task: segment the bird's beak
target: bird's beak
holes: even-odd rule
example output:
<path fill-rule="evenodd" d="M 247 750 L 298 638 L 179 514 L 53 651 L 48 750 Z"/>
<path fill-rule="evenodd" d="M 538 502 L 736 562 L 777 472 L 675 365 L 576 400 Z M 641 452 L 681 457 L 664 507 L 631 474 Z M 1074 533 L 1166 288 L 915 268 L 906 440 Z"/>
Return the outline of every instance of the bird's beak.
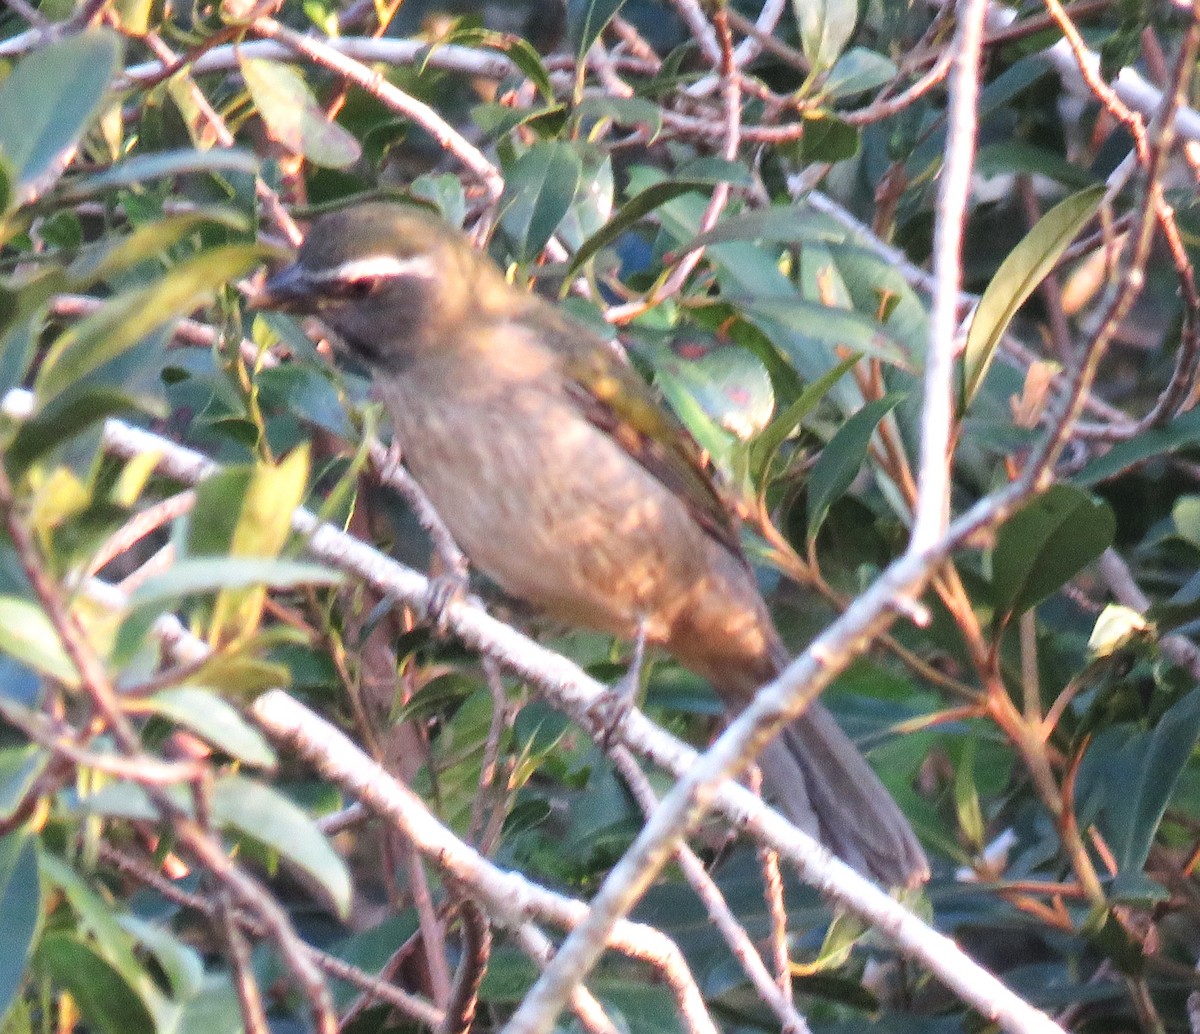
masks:
<path fill-rule="evenodd" d="M 308 273 L 300 263 L 294 263 L 277 271 L 268 278 L 254 300 L 256 307 L 295 312 L 311 312 L 316 306 L 317 296 Z"/>

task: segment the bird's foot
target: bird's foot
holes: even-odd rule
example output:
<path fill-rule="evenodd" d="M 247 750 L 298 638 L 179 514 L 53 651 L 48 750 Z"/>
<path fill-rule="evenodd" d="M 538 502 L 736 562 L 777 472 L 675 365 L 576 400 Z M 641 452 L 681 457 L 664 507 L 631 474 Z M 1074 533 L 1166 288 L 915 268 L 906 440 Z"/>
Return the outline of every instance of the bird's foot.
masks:
<path fill-rule="evenodd" d="M 588 707 L 588 714 L 596 724 L 600 733 L 599 746 L 607 753 L 621 727 L 632 710 L 641 686 L 645 648 L 645 631 L 640 626 L 634 646 L 634 654 L 626 673 L 594 702 Z"/>
<path fill-rule="evenodd" d="M 465 567 L 457 567 L 452 570 L 442 571 L 430 577 L 428 589 L 424 605 L 426 618 L 431 624 L 437 636 L 445 637 L 449 630 L 449 611 L 452 605 L 466 599 L 468 595 L 469 577 Z"/>

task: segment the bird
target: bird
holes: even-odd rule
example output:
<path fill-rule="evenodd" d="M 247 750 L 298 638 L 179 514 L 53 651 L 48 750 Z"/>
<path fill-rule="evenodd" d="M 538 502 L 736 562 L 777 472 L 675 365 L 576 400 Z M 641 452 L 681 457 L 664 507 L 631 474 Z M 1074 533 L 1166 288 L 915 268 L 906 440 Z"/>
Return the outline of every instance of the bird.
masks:
<path fill-rule="evenodd" d="M 388 416 L 401 457 L 473 567 L 493 580 L 503 592 L 559 622 L 662 649 L 711 685 L 731 714 L 740 711 L 790 660 L 740 543 L 737 519 L 715 483 L 700 449 L 640 375 L 601 338 L 553 303 L 509 282 L 491 259 L 431 212 L 395 202 L 362 202 L 320 215 L 311 224 L 292 263 L 266 278 L 256 305 L 319 318 L 337 349 L 367 369 Z M 888 887 L 916 887 L 930 876 L 925 854 L 907 818 L 829 711 L 818 702 L 771 741 L 758 758 L 766 794 L 788 818 L 861 873 Z"/>

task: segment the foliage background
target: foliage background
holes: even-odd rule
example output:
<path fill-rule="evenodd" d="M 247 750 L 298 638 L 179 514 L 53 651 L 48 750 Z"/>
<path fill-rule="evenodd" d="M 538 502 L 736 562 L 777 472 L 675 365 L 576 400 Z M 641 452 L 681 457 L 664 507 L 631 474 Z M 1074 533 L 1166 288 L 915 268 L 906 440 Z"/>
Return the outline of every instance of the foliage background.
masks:
<path fill-rule="evenodd" d="M 360 371 L 338 369 L 291 318 L 254 311 L 241 288 L 297 238 L 296 220 L 364 195 L 425 203 L 475 233 L 507 270 L 621 341 L 710 455 L 743 507 L 748 541 L 779 624 L 798 650 L 901 552 L 912 515 L 935 226 L 965 217 L 964 318 L 953 462 L 955 513 L 1016 477 L 1049 427 L 1066 442 L 1035 501 L 945 565 L 924 598 L 928 622 L 902 621 L 824 695 L 920 830 L 935 876 L 912 907 L 1070 1030 L 1198 1030 L 1195 992 L 1200 923 L 1200 696 L 1194 632 L 1200 551 L 1194 193 L 1200 136 L 1192 99 L 1193 12 L 1092 0 L 989 10 L 970 211 L 937 209 L 955 14 L 950 6 L 828 0 L 706 6 L 646 1 L 516 5 L 224 1 L 187 8 L 148 0 L 8 0 L 0 23 L 0 377 L 5 537 L 0 554 L 0 1006 L 6 1032 L 282 1029 L 459 1029 L 471 1002 L 477 1030 L 498 1028 L 533 981 L 537 939 L 503 915 L 488 946 L 488 897 L 448 861 L 424 859 L 397 830 L 354 809 L 344 786 L 269 744 L 242 711 L 259 693 L 280 685 L 361 742 L 464 842 L 535 883 L 586 899 L 642 823 L 629 778 L 540 688 L 439 634 L 373 583 L 308 559 L 290 513 L 299 504 L 422 570 L 430 564 L 428 541 L 373 436 L 386 428 Z M 693 844 L 729 905 L 812 1028 L 977 1029 L 985 1022 L 875 933 L 829 910 L 749 843 L 712 822 Z M 657 883 L 636 916 L 675 940 L 715 1021 L 728 1030 L 796 1028 L 797 1015 L 757 990 L 678 868 Z M 698 1029 L 656 967 L 612 952 L 589 985 L 598 1003 L 560 1021 L 594 1031 Z M 703 744 L 720 711 L 705 685 L 656 658 L 643 710 L 672 733 Z M 542 625 L 491 596 L 490 603 L 607 682 L 625 669 L 622 645 Z M 1062 417 L 1059 402 L 1083 372 L 1083 410 Z M 1155 221 L 1153 246 L 1139 258 L 1135 233 L 1145 212 Z M 220 467 L 189 466 L 170 443 L 191 448 Z M 1132 310 L 1114 319 L 1110 301 L 1130 286 Z M 158 436 L 122 437 L 115 416 Z M 1178 117 L 1162 101 L 1183 84 Z"/>

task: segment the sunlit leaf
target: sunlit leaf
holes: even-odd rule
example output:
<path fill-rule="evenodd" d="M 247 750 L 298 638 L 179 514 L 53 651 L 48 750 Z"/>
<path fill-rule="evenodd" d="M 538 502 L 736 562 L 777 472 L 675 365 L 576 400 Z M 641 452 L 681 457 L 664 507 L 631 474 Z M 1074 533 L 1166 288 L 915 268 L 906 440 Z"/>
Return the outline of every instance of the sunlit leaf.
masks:
<path fill-rule="evenodd" d="M 308 585 L 327 586 L 339 584 L 344 576 L 338 571 L 318 564 L 278 559 L 226 557 L 212 557 L 177 561 L 166 573 L 147 580 L 132 596 L 131 602 L 134 607 L 146 607 L 188 596 L 261 585 L 284 589 Z"/>
<path fill-rule="evenodd" d="M 771 337 L 773 327 L 786 328 L 799 336 L 799 340 L 816 340 L 831 346 L 839 346 L 905 369 L 910 368 L 911 363 L 906 351 L 888 332 L 888 328 L 872 318 L 855 311 L 799 299 L 755 298 L 735 301 L 749 320 Z"/>
<path fill-rule="evenodd" d="M 46 767 L 50 755 L 39 745 L 30 743 L 23 746 L 0 749 L 0 819 L 10 818 Z"/>
<path fill-rule="evenodd" d="M 35 382 L 35 395 L 43 408 L 59 394 L 108 361 L 124 353 L 160 326 L 189 313 L 210 298 L 217 288 L 242 274 L 270 253 L 259 245 L 228 245 L 204 252 L 180 264 L 155 283 L 117 295 L 100 309 L 60 335 L 49 350 Z"/>
<path fill-rule="evenodd" d="M 1104 195 L 1103 184 L 1086 189 L 1062 201 L 1042 217 L 1016 247 L 1007 255 L 984 292 L 971 322 L 963 357 L 963 375 L 961 405 L 964 410 L 975 396 L 990 365 L 996 349 L 1014 316 L 1054 266 L 1062 254 L 1081 229 L 1095 214 Z"/>
<path fill-rule="evenodd" d="M 852 36 L 858 17 L 858 0 L 793 0 L 793 6 L 799 29 L 801 46 L 815 73 L 822 72 L 831 67 L 841 54 Z"/>
<path fill-rule="evenodd" d="M 346 916 L 350 906 L 352 891 L 349 873 L 344 862 L 315 824 L 301 809 L 280 793 L 265 784 L 235 775 L 218 779 L 213 789 L 212 806 L 214 819 L 222 826 L 235 829 L 274 850 L 283 858 L 308 874 L 323 888 L 341 916 Z"/>
<path fill-rule="evenodd" d="M 28 600 L 9 596 L 0 598 L 0 649 L 24 664 L 72 688 L 79 684 L 79 675 L 69 657 L 55 628 L 41 607 Z"/>
<path fill-rule="evenodd" d="M 219 750 L 252 766 L 269 769 L 274 768 L 276 761 L 274 751 L 258 730 L 244 719 L 238 711 L 219 696 L 214 690 L 191 686 L 183 686 L 156 694 L 145 701 L 146 708 L 187 728 Z"/>
<path fill-rule="evenodd" d="M 361 154 L 361 146 L 353 135 L 332 121 L 317 101 L 303 76 L 296 70 L 282 63 L 264 59 L 240 57 L 239 64 L 250 94 L 272 137 L 289 150 L 301 154 L 315 165 L 342 169 L 356 162 Z"/>
<path fill-rule="evenodd" d="M 168 978 L 173 997 L 179 1000 L 190 998 L 200 993 L 204 978 L 204 965 L 198 950 L 182 941 L 166 928 L 133 915 L 122 915 L 119 919 L 122 928 L 153 954 L 154 958 Z"/>
<path fill-rule="evenodd" d="M 278 464 L 263 462 L 254 466 L 244 495 L 238 521 L 234 528 L 229 549 L 231 556 L 264 559 L 279 556 L 291 532 L 291 516 L 307 491 L 309 450 L 305 443 L 294 450 Z M 210 625 L 209 640 L 215 644 L 233 635 L 242 637 L 257 630 L 266 596 L 266 586 L 227 588 L 218 596 Z"/>
<path fill-rule="evenodd" d="M 259 158 L 252 153 L 234 148 L 214 148 L 207 150 L 186 149 L 131 156 L 102 172 L 73 180 L 63 186 L 69 197 L 83 197 L 126 187 L 152 179 L 173 177 L 199 173 L 255 175 L 259 168 Z"/>
<path fill-rule="evenodd" d="M 200 228 L 218 225 L 245 232 L 251 229 L 250 222 L 243 214 L 226 209 L 213 208 L 172 215 L 136 228 L 128 235 L 114 235 L 85 250 L 67 269 L 75 289 L 88 286 L 160 254 Z"/>

